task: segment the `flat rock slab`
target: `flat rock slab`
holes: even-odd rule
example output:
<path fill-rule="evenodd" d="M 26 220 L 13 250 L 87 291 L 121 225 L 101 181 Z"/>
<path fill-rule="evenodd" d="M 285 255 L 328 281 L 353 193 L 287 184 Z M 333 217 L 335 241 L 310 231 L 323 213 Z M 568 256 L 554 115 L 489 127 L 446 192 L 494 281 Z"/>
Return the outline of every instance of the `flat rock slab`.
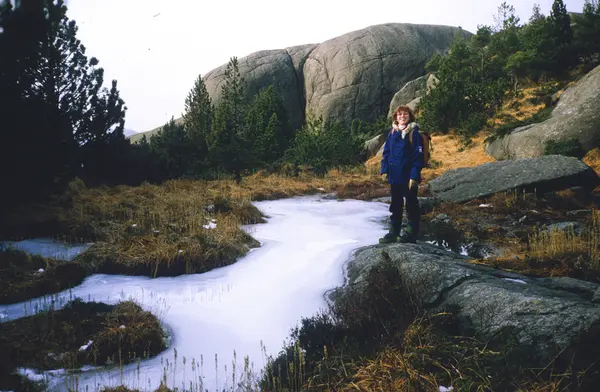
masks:
<path fill-rule="evenodd" d="M 445 201 L 460 203 L 474 199 L 489 196 L 496 193 L 511 190 L 535 191 L 536 193 L 562 189 L 578 186 L 591 190 L 600 184 L 600 178 L 591 168 L 576 158 L 559 155 L 548 155 L 535 158 L 491 162 L 470 168 L 461 168 L 449 171 L 439 177 L 428 182 L 430 191 L 435 197 Z"/>
<path fill-rule="evenodd" d="M 475 336 L 484 341 L 510 339 L 532 355 L 534 363 L 546 365 L 559 354 L 570 355 L 591 355 L 600 361 L 600 352 L 588 344 L 600 337 L 600 306 L 594 296 L 600 285 L 569 278 L 533 278 L 468 262 L 469 258 L 428 244 L 392 244 L 371 246 L 359 250 L 347 266 L 348 283 L 346 289 L 363 290 L 367 273 L 376 263 L 392 263 L 399 271 L 402 281 L 421 308 L 436 312 L 451 310 L 460 320 L 462 333 Z"/>

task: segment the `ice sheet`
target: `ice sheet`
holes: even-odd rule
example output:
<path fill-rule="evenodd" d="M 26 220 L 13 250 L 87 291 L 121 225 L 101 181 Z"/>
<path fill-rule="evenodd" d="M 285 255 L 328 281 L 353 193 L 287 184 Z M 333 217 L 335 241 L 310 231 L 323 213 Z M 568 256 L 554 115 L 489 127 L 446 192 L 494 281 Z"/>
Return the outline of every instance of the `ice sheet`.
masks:
<path fill-rule="evenodd" d="M 72 260 L 78 255 L 91 247 L 91 244 L 71 244 L 61 243 L 49 238 L 39 238 L 35 239 L 18 241 L 6 241 L 0 242 L 0 251 L 10 249 L 20 250 L 30 254 L 40 255 L 44 257 L 67 261 Z"/>
<path fill-rule="evenodd" d="M 232 265 L 201 274 L 151 279 L 146 277 L 95 275 L 88 278 L 79 286 L 52 299 L 60 306 L 72 296 L 114 303 L 132 297 L 146 309 L 156 312 L 173 333 L 173 346 L 155 358 L 141 362 L 138 372 L 136 363 L 126 366 L 121 370 L 88 370 L 73 377 L 55 376 L 52 389 L 63 391 L 77 383 L 79 390 L 100 390 L 99 386 L 114 386 L 123 383 L 130 387 L 148 390 L 156 388 L 163 376 L 167 361 L 174 363 L 174 348 L 177 352 L 177 366 L 167 369 L 168 387 L 197 384 L 201 371 L 192 372 L 192 357 L 198 363 L 203 358 L 203 387 L 214 391 L 217 386 L 229 389 L 234 349 L 237 355 L 237 369 L 243 369 L 243 357 L 247 354 L 257 371 L 265 364 L 260 342 L 266 347 L 266 353 L 275 356 L 281 349 L 291 330 L 302 317 L 309 317 L 325 306 L 324 292 L 343 283 L 342 268 L 354 249 L 375 243 L 386 232 L 381 220 L 389 214 L 387 204 L 376 202 L 324 200 L 320 195 L 254 203 L 269 217 L 266 224 L 251 225 L 244 228 L 263 245 Z M 0 307 L 3 321 L 23 316 L 52 301 L 48 298 Z M 218 383 L 215 367 L 215 354 L 218 360 Z M 187 364 L 184 371 L 183 356 Z"/>

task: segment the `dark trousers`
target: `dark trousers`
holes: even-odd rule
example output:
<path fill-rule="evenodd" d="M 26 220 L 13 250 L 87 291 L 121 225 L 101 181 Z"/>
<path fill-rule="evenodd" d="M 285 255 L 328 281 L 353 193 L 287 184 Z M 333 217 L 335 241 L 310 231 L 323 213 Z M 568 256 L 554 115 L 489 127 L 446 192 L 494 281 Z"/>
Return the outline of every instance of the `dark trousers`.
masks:
<path fill-rule="evenodd" d="M 391 184 L 391 202 L 389 210 L 392 213 L 391 220 L 392 227 L 397 235 L 400 231 L 403 216 L 404 202 L 406 199 L 407 225 L 407 234 L 417 236 L 419 231 L 420 217 L 420 209 L 417 194 L 418 188 L 416 187 L 411 190 L 408 188 L 408 184 Z"/>

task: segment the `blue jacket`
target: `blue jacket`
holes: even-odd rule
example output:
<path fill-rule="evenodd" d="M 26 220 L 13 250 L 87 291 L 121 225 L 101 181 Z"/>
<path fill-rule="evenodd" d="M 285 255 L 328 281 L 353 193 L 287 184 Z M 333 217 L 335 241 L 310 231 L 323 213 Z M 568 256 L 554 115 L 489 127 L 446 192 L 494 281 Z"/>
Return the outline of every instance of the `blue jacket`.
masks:
<path fill-rule="evenodd" d="M 411 178 L 419 183 L 421 182 L 421 170 L 424 165 L 424 158 L 422 141 L 418 124 L 414 122 L 408 124 L 409 130 L 413 128 L 412 143 L 412 147 L 409 141 L 408 133 L 403 140 L 402 136 L 402 132 L 390 130 L 385 141 L 381 165 L 381 174 L 387 174 L 387 179 L 390 184 L 407 184 Z"/>

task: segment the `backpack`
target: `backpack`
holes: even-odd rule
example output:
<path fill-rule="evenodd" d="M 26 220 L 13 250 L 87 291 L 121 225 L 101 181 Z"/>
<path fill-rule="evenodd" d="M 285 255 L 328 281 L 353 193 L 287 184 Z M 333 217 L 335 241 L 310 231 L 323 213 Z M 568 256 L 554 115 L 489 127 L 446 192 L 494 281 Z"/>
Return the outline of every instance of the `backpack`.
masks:
<path fill-rule="evenodd" d="M 424 167 L 429 167 L 430 155 L 430 151 L 433 151 L 433 147 L 431 141 L 431 137 L 429 133 L 425 131 L 419 131 L 422 140 L 424 159 Z M 408 134 L 409 138 L 409 143 L 412 147 L 413 130 L 412 128 Z"/>

